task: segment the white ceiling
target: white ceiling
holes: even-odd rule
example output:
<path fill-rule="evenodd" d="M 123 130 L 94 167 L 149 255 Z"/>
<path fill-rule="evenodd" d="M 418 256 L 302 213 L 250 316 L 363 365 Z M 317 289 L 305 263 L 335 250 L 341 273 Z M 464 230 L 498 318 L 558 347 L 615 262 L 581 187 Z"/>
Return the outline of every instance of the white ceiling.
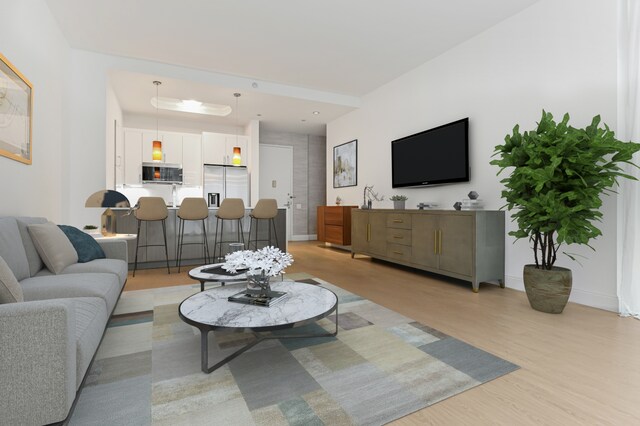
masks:
<path fill-rule="evenodd" d="M 155 116 L 156 112 L 150 101 L 156 94 L 156 88 L 152 81 L 157 80 L 162 82 L 158 89 L 160 97 L 177 98 L 187 100 L 192 99 L 208 103 L 229 105 L 234 110 L 229 116 L 223 117 L 171 111 L 159 110 L 159 117 L 193 123 L 194 128 L 200 123 L 216 124 L 223 126 L 245 126 L 252 120 L 260 120 L 262 128 L 280 131 L 317 135 L 326 135 L 326 123 L 354 109 L 352 107 L 261 93 L 257 91 L 240 91 L 231 88 L 207 84 L 122 71 L 115 71 L 110 74 L 110 82 L 124 112 L 131 114 Z M 235 91 L 241 93 L 236 111 Z M 319 111 L 320 115 L 314 115 L 312 111 Z"/>
<path fill-rule="evenodd" d="M 538 0 L 278 0 L 46 0 L 71 46 L 97 52 L 150 60 L 192 68 L 254 79 L 261 83 L 275 83 L 343 95 L 362 96 L 529 6 Z M 316 107 L 265 97 L 255 102 L 274 102 L 270 111 L 282 110 L 282 117 L 288 111 L 304 110 Z M 125 109 L 142 101 L 120 98 Z M 290 125 L 301 120 L 298 113 L 288 119 Z M 218 95 L 224 97 L 233 92 L 232 88 Z M 189 98 L 176 93 L 175 97 Z M 214 99 L 197 99 L 208 102 Z"/>

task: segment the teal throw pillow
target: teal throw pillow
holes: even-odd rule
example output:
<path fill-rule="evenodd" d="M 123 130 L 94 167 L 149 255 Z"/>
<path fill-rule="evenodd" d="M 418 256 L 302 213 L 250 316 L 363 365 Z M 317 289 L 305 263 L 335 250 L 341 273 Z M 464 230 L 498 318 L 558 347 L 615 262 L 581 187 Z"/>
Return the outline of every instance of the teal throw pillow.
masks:
<path fill-rule="evenodd" d="M 103 250 L 94 238 L 88 234 L 75 227 L 66 225 L 58 225 L 60 228 L 68 238 L 78 254 L 78 263 L 85 263 L 97 259 L 107 258 Z"/>

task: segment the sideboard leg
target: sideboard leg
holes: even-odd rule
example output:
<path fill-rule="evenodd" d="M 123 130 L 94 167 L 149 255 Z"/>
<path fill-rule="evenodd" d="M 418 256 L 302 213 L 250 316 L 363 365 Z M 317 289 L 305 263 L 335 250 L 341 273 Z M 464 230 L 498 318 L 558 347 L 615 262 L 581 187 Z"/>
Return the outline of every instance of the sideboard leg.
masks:
<path fill-rule="evenodd" d="M 479 282 L 475 281 L 473 281 L 472 284 L 472 290 L 474 293 L 478 293 L 479 291 Z"/>
<path fill-rule="evenodd" d="M 498 281 L 501 288 L 505 288 L 505 283 L 504 279 L 499 279 Z"/>

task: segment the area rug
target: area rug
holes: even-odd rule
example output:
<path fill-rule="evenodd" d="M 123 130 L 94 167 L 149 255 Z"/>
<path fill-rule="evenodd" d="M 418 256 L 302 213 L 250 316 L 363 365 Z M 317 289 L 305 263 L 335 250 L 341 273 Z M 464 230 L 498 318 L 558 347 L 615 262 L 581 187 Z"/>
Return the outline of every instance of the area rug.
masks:
<path fill-rule="evenodd" d="M 317 278 L 296 273 L 287 278 L 323 286 L 335 292 L 339 298 L 339 331 L 337 337 L 265 341 L 209 375 L 200 371 L 200 332 L 178 319 L 178 306 L 181 301 L 199 290 L 199 284 L 123 293 L 109 325 L 70 422 L 74 425 L 323 425 L 377 425 L 384 424 L 516 370 L 518 366 Z M 242 334 L 209 333 L 210 365 L 248 342 L 248 337 Z M 335 329 L 335 315 L 304 328 L 310 332 Z"/>

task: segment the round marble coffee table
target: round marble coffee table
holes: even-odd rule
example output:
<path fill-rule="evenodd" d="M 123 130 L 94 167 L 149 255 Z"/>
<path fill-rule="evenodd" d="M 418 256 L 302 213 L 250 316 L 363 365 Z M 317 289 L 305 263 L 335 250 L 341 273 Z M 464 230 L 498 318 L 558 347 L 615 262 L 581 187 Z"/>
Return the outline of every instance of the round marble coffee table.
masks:
<path fill-rule="evenodd" d="M 200 281 L 201 291 L 204 291 L 204 285 L 208 282 L 213 282 L 220 283 L 223 287 L 226 283 L 245 282 L 246 280 L 246 274 L 244 273 L 234 274 L 226 271 L 221 268 L 224 263 L 219 263 L 215 264 L 211 264 L 205 265 L 191 269 L 188 274 L 190 278 Z"/>
<path fill-rule="evenodd" d="M 335 293 L 325 288 L 315 285 L 290 281 L 274 282 L 271 289 L 287 293 L 284 297 L 275 304 L 269 307 L 230 302 L 227 298 L 242 290 L 245 286 L 238 284 L 215 288 L 194 294 L 182 302 L 179 307 L 179 316 L 185 322 L 198 328 L 201 333 L 201 367 L 203 372 L 210 373 L 262 341 L 269 339 L 286 339 L 336 336 L 338 331 L 338 298 Z M 229 330 L 235 332 L 252 332 L 257 339 L 210 367 L 208 363 L 208 333 L 213 330 Z M 318 334 L 266 335 L 259 333 L 292 328 L 311 323 L 328 316 L 334 312 L 336 313 L 334 332 Z"/>

